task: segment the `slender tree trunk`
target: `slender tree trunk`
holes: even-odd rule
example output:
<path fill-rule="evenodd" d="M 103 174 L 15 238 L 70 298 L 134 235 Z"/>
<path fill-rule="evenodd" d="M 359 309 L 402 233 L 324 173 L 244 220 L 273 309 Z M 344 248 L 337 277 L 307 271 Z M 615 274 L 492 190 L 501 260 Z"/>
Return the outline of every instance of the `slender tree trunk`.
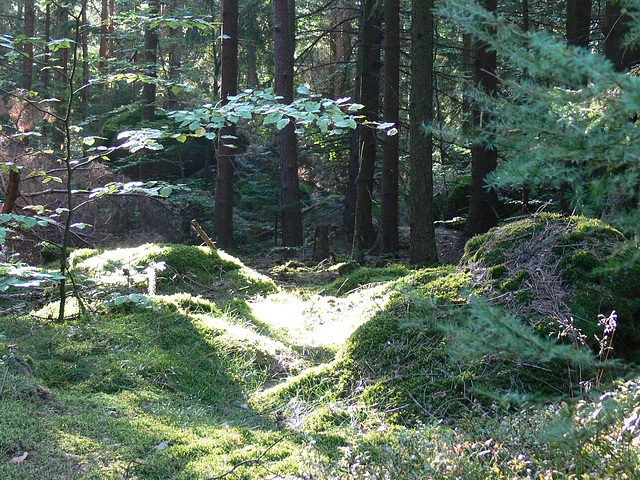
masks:
<path fill-rule="evenodd" d="M 252 45 L 247 45 L 245 59 L 246 57 L 247 70 L 247 74 L 246 78 L 247 82 L 247 86 L 250 88 L 259 88 L 259 79 L 258 75 L 256 53 Z"/>
<path fill-rule="evenodd" d="M 169 80 L 172 82 L 179 82 L 182 62 L 182 53 L 181 42 L 183 33 L 183 29 L 181 26 L 169 29 L 170 46 L 169 47 Z M 172 89 L 170 84 L 168 91 L 168 97 L 167 108 L 171 110 L 175 110 L 179 108 L 179 100 L 177 95 Z M 177 0 L 172 0 L 171 7 L 171 11 L 174 12 L 178 9 L 178 4 Z"/>
<path fill-rule="evenodd" d="M 498 201 L 496 191 L 486 189 L 486 176 L 497 168 L 497 149 L 476 141 L 471 148 L 472 163 L 471 186 L 471 198 L 468 218 L 463 233 L 465 237 L 471 237 L 477 234 L 485 232 L 497 225 L 498 219 L 497 211 Z M 475 86 L 486 95 L 495 95 L 497 88 L 497 78 L 495 73 L 497 60 L 495 51 L 491 51 L 488 45 L 480 40 L 475 40 L 474 82 Z M 473 126 L 478 129 L 486 128 L 486 124 L 492 120 L 486 112 L 482 112 L 477 105 L 473 107 Z M 488 11 L 495 12 L 497 8 L 497 0 L 485 0 L 485 7 Z"/>
<path fill-rule="evenodd" d="M 82 119 L 85 120 L 89 117 L 89 78 L 90 80 L 89 63 L 88 36 L 88 31 L 90 27 L 87 20 L 86 7 L 82 11 L 82 19 L 81 17 L 82 27 L 81 37 L 82 43 L 82 115 Z"/>
<path fill-rule="evenodd" d="M 433 0 L 413 0 L 412 5 L 411 38 L 411 60 L 410 135 L 410 150 L 409 154 L 410 168 L 410 251 L 411 263 L 422 264 L 434 263 L 438 260 L 436 247 L 434 221 L 433 184 L 433 149 L 432 136 L 422 131 L 422 125 L 432 123 L 434 118 L 433 42 L 434 32 L 434 21 L 432 12 L 434 4 Z"/>
<path fill-rule="evenodd" d="M 218 142 L 217 168 L 215 210 L 214 215 L 216 236 L 221 247 L 227 249 L 233 247 L 233 177 L 234 171 L 233 160 L 235 153 L 234 147 L 236 130 L 234 125 L 229 125 L 221 129 Z M 238 65 L 238 0 L 222 0 L 222 37 L 221 66 L 222 72 L 220 96 L 222 103 L 227 103 L 229 96 L 237 95 Z"/>
<path fill-rule="evenodd" d="M 158 28 L 147 25 L 145 30 L 144 43 L 145 75 L 150 78 L 151 82 L 145 82 L 143 86 L 142 101 L 142 120 L 151 121 L 155 120 L 156 98 L 156 85 L 153 81 L 157 76 L 157 60 L 158 38 Z M 159 0 L 149 0 L 149 18 L 153 19 L 159 16 Z"/>
<path fill-rule="evenodd" d="M 42 77 L 44 92 L 44 96 L 47 97 L 50 95 L 50 60 L 50 50 L 48 46 L 51 39 L 51 4 L 47 2 L 45 9 L 45 34 L 44 57 L 43 63 L 45 68 L 43 68 L 42 73 Z"/>
<path fill-rule="evenodd" d="M 303 244 L 303 234 L 299 184 L 297 152 L 297 141 L 294 124 L 291 120 L 278 134 L 278 142 L 280 151 L 281 165 L 282 207 L 282 237 L 284 246 L 299 246 Z M 282 103 L 291 103 L 293 99 L 293 94 L 295 39 L 295 0 L 273 0 L 275 64 L 276 70 L 276 94 L 283 97 Z"/>
<path fill-rule="evenodd" d="M 33 74 L 33 44 L 31 43 L 31 39 L 34 35 L 35 31 L 35 9 L 34 0 L 25 0 L 24 7 L 24 35 L 27 37 L 24 44 L 24 48 L 22 84 L 22 88 L 28 91 L 32 90 Z"/>
<path fill-rule="evenodd" d="M 344 226 L 345 232 L 353 238 L 355 226 L 357 199 L 357 185 L 359 169 L 359 130 L 354 130 L 350 135 L 350 141 L 348 161 L 348 172 L 347 183 L 345 187 L 344 216 Z M 364 21 L 362 15 L 363 13 L 361 9 L 359 19 L 357 48 L 356 71 L 354 85 L 354 99 L 355 103 L 361 103 L 361 91 L 362 69 L 364 55 L 363 40 L 363 25 Z"/>
<path fill-rule="evenodd" d="M 109 7 L 108 0 L 102 0 L 101 3 L 100 26 L 99 61 L 99 69 L 100 75 L 106 75 L 107 71 L 106 66 L 107 62 L 108 38 Z"/>
<path fill-rule="evenodd" d="M 372 215 L 372 209 L 375 165 L 376 161 L 376 135 L 375 130 L 367 126 L 360 126 L 360 165 L 357 183 L 357 197 L 352 258 L 359 262 L 364 260 L 365 249 L 371 247 L 375 239 Z M 363 54 L 361 89 L 361 100 L 364 106 L 362 114 L 370 121 L 374 121 L 378 119 L 379 97 L 380 49 L 381 41 L 381 14 L 375 7 L 375 0 L 365 0 L 364 4 L 362 34 Z"/>
<path fill-rule="evenodd" d="M 380 251 L 384 253 L 396 251 L 399 247 L 398 222 L 398 177 L 399 155 L 399 134 L 386 136 L 383 145 L 382 181 L 381 196 Z M 400 0 L 386 0 L 385 9 L 385 38 L 384 42 L 385 52 L 384 111 L 384 122 L 394 123 L 399 131 L 400 126 L 399 121 L 400 54 Z"/>
<path fill-rule="evenodd" d="M 69 71 L 69 48 L 61 48 L 57 51 L 58 55 L 57 61 L 54 61 L 55 80 L 55 93 L 57 100 L 54 107 L 59 118 L 66 118 L 68 105 L 69 91 L 68 87 Z M 59 38 L 67 37 L 70 35 L 68 29 L 69 11 L 63 6 L 58 6 L 56 14 L 57 30 Z M 59 128 L 55 128 L 52 137 L 54 143 L 60 145 L 64 144 L 65 140 L 65 132 Z"/>
<path fill-rule="evenodd" d="M 16 200 L 18 196 L 19 192 L 20 174 L 20 170 L 14 167 L 9 170 L 9 177 L 8 182 L 5 193 L 5 197 L 3 205 L 1 211 L 2 214 L 11 213 L 14 209 Z"/>

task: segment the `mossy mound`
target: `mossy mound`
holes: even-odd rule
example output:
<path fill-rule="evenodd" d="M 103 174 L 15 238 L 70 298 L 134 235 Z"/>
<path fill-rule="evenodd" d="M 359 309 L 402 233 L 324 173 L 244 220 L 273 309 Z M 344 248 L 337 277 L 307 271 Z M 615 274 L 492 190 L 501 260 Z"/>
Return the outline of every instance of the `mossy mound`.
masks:
<path fill-rule="evenodd" d="M 186 285 L 190 288 L 186 291 L 199 293 L 206 297 L 214 297 L 226 296 L 230 299 L 239 295 L 243 297 L 277 290 L 274 282 L 267 277 L 248 268 L 238 259 L 221 250 L 209 251 L 209 247 L 203 247 L 174 244 L 155 244 L 149 243 L 138 247 L 109 250 L 77 250 L 71 254 L 71 264 L 80 271 L 105 283 L 116 284 L 125 284 L 146 289 L 150 276 L 150 269 L 153 269 L 158 280 L 157 293 L 169 294 L 184 291 Z"/>
<path fill-rule="evenodd" d="M 508 364 L 496 357 L 488 357 L 473 361 L 461 362 L 451 356 L 450 348 L 456 339 L 441 327 L 453 322 L 467 311 L 466 294 L 472 290 L 472 274 L 452 266 L 436 268 L 428 268 L 413 272 L 390 284 L 392 291 L 391 298 L 381 311 L 354 332 L 339 351 L 333 362 L 310 369 L 266 392 L 258 394 L 254 399 L 257 408 L 287 412 L 290 402 L 305 402 L 311 419 L 315 415 L 312 405 L 345 401 L 376 408 L 385 413 L 389 420 L 412 423 L 415 419 L 453 417 L 477 410 L 484 411 L 491 410 L 497 399 L 487 392 L 509 392 L 556 395 L 567 379 L 557 377 L 555 370 L 548 372 L 513 363 Z M 541 383 L 549 388 L 541 388 Z"/>
<path fill-rule="evenodd" d="M 640 361 L 640 250 L 617 230 L 597 220 L 548 214 L 541 214 L 504 225 L 472 239 L 467 243 L 461 266 L 473 276 L 475 289 L 482 288 L 508 311 L 524 319 L 535 328 L 547 334 L 558 334 L 561 339 L 577 344 L 586 344 L 597 353 L 601 349 L 596 337 L 603 338 L 603 326 L 598 324 L 600 318 L 607 317 L 615 310 L 617 314 L 617 329 L 614 337 L 613 354 L 630 361 Z"/>

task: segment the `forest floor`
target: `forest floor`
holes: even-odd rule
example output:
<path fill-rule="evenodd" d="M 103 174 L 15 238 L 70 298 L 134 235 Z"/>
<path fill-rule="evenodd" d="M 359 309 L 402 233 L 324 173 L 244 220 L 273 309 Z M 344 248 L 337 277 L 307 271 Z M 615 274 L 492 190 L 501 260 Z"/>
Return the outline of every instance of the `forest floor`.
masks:
<path fill-rule="evenodd" d="M 492 375 L 525 381 L 505 362 L 448 359 L 443 331 L 429 325 L 429 320 L 458 322 L 459 303 L 450 311 L 437 301 L 440 290 L 452 289 L 451 298 L 464 303 L 457 291 L 469 276 L 450 266 L 416 270 L 391 259 L 361 267 L 342 262 L 313 264 L 302 251 L 292 259 L 276 249 L 243 262 L 227 254 L 194 247 L 149 244 L 134 248 L 103 251 L 80 250 L 74 253 L 75 274 L 88 312 L 82 315 L 73 299 L 67 320 L 57 323 L 55 289 L 34 285 L 27 294 L 3 293 L 0 325 L 0 479 L 138 479 L 210 480 L 223 478 L 309 480 L 336 479 L 638 478 L 638 381 L 611 387 L 604 401 L 593 395 L 570 401 L 517 402 L 479 396 L 473 391 Z M 438 229 L 439 250 L 453 260 L 460 256 L 457 233 Z M 149 292 L 149 267 L 158 273 L 157 291 Z"/>

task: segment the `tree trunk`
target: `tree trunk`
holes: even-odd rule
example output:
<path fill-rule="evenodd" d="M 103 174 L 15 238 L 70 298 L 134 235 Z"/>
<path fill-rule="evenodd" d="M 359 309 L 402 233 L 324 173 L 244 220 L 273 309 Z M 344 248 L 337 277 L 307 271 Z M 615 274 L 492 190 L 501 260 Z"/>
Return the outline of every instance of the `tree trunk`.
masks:
<path fill-rule="evenodd" d="M 44 67 L 41 72 L 42 76 L 43 86 L 44 89 L 43 96 L 46 97 L 50 96 L 50 59 L 50 50 L 48 45 L 51 39 L 51 4 L 47 2 L 45 9 L 45 44 L 43 48 L 44 52 L 44 57 L 43 61 Z"/>
<path fill-rule="evenodd" d="M 330 227 L 329 225 L 316 225 L 314 241 L 313 256 L 313 260 L 319 262 L 326 259 L 330 257 L 329 239 Z"/>
<path fill-rule="evenodd" d="M 422 132 L 422 125 L 432 123 L 434 116 L 433 96 L 434 92 L 433 67 L 433 49 L 434 23 L 432 11 L 434 4 L 433 0 L 413 0 L 412 5 L 411 42 L 411 60 L 410 135 L 410 150 L 409 154 L 410 170 L 410 261 L 415 264 L 434 263 L 438 261 L 435 238 L 433 192 L 433 152 L 432 135 Z"/>
<path fill-rule="evenodd" d="M 357 185 L 359 169 L 359 130 L 353 130 L 350 135 L 350 140 L 348 162 L 348 172 L 347 183 L 345 187 L 344 216 L 344 226 L 345 232 L 353 238 L 355 225 L 357 198 Z M 362 11 L 359 21 L 357 49 L 356 70 L 354 85 L 354 103 L 361 103 L 361 91 L 362 69 L 364 54 L 362 38 L 362 26 L 363 22 Z"/>
<path fill-rule="evenodd" d="M 67 115 L 67 108 L 69 92 L 68 86 L 69 48 L 60 48 L 58 51 L 58 60 L 54 61 L 55 81 L 54 89 L 57 100 L 55 107 L 56 115 L 60 118 L 65 118 Z M 68 24 L 69 17 L 67 8 L 63 6 L 57 6 L 56 18 L 58 38 L 69 37 Z M 52 139 L 55 144 L 63 145 L 66 140 L 64 131 L 59 128 L 54 128 L 52 135 Z"/>
<path fill-rule="evenodd" d="M 19 192 L 20 175 L 20 171 L 14 167 L 9 169 L 9 177 L 8 182 L 5 193 L 5 197 L 1 212 L 1 213 L 5 214 L 10 213 L 14 210 L 16 200 L 18 196 Z"/>
<path fill-rule="evenodd" d="M 567 19 L 566 26 L 566 34 L 567 42 L 571 45 L 583 47 L 587 48 L 590 40 L 590 26 L 591 18 L 592 0 L 567 0 L 566 9 L 566 15 Z"/>
<path fill-rule="evenodd" d="M 352 258 L 359 262 L 363 261 L 365 249 L 371 247 L 375 239 L 372 215 L 372 198 L 376 157 L 376 137 L 375 130 L 368 126 L 360 125 L 360 164 L 357 182 L 357 197 Z M 381 14 L 375 7 L 375 0 L 365 0 L 363 14 L 362 37 L 363 54 L 362 63 L 361 100 L 364 106 L 362 113 L 370 121 L 378 120 L 381 28 Z"/>
<path fill-rule="evenodd" d="M 497 149 L 476 141 L 471 148 L 472 165 L 471 180 L 471 197 L 468 217 L 463 232 L 464 236 L 468 238 L 487 231 L 497 225 L 498 219 L 497 211 L 498 203 L 497 192 L 486 189 L 486 176 L 497 168 Z M 495 74 L 497 59 L 495 51 L 491 51 L 487 43 L 475 39 L 474 84 L 485 95 L 495 95 L 497 88 L 497 78 Z M 486 112 L 482 112 L 476 104 L 473 109 L 472 118 L 473 124 L 476 129 L 486 129 L 486 124 L 492 120 Z M 485 7 L 488 11 L 495 12 L 497 8 L 497 0 L 485 0 Z"/>
<path fill-rule="evenodd" d="M 28 91 L 32 90 L 33 76 L 33 44 L 30 42 L 35 33 L 35 9 L 34 0 L 25 0 L 24 7 L 24 34 L 27 38 L 25 39 L 23 54 L 24 52 L 23 63 L 22 88 Z"/>
<path fill-rule="evenodd" d="M 399 247 L 398 222 L 398 177 L 399 155 L 399 133 L 391 136 L 385 136 L 383 147 L 382 172 L 380 237 L 379 247 L 381 252 L 386 253 L 396 251 Z M 399 119 L 400 57 L 400 0 L 386 0 L 385 9 L 385 38 L 384 42 L 385 52 L 384 111 L 384 122 L 394 123 L 399 131 L 400 126 Z"/>
<path fill-rule="evenodd" d="M 636 64 L 640 61 L 640 48 L 635 44 L 627 47 L 624 42 L 625 37 L 629 31 L 629 22 L 636 21 L 628 13 L 623 13 L 620 0 L 608 0 L 605 9 L 605 30 L 604 51 L 605 55 L 613 64 L 617 71 L 625 71 Z"/>
<path fill-rule="evenodd" d="M 297 153 L 297 141 L 293 119 L 278 133 L 278 140 L 281 162 L 282 212 L 282 232 L 283 246 L 299 246 L 303 244 L 303 234 L 299 184 Z M 293 89 L 295 38 L 295 0 L 273 0 L 275 64 L 276 70 L 276 94 L 283 97 L 282 102 L 287 104 L 293 102 Z"/>
<path fill-rule="evenodd" d="M 144 46 L 145 74 L 151 81 L 145 82 L 143 86 L 142 99 L 142 120 L 151 121 L 155 120 L 156 96 L 156 85 L 153 81 L 157 76 L 157 60 L 158 38 L 158 28 L 147 25 L 145 30 L 144 41 Z M 150 19 L 154 19 L 159 16 L 159 0 L 149 0 L 149 15 Z"/>
<path fill-rule="evenodd" d="M 82 13 L 82 31 L 81 33 L 82 49 L 82 119 L 85 120 L 89 117 L 89 82 L 90 78 L 89 63 L 88 38 L 88 31 L 90 27 L 87 18 L 86 8 L 83 8 Z"/>
<path fill-rule="evenodd" d="M 592 0 L 567 0 L 566 11 L 566 38 L 568 44 L 579 47 L 588 48 L 590 37 L 590 27 Z M 570 215 L 572 211 L 572 204 L 570 196 L 571 187 L 570 183 L 565 181 L 561 184 L 559 189 L 560 207 L 561 212 L 566 215 Z M 567 161 L 566 168 L 572 168 L 572 163 Z M 585 79 L 580 83 L 585 84 Z"/>
<path fill-rule="evenodd" d="M 234 147 L 236 130 L 234 125 L 229 125 L 221 129 L 218 141 L 217 170 L 215 208 L 214 216 L 215 222 L 215 232 L 221 247 L 227 249 L 233 246 L 233 180 L 234 170 L 233 159 L 236 153 Z M 228 97 L 237 94 L 238 65 L 238 0 L 222 0 L 222 31 L 221 68 L 222 72 L 220 98 L 223 104 L 228 102 Z"/>
<path fill-rule="evenodd" d="M 99 69 L 100 75 L 106 75 L 107 71 L 106 66 L 108 43 L 109 13 L 109 7 L 108 0 L 102 0 L 101 4 L 100 25 L 99 62 Z"/>
<path fill-rule="evenodd" d="M 176 83 L 180 81 L 180 73 L 182 62 L 182 50 L 181 45 L 183 30 L 181 26 L 174 28 L 169 28 L 170 45 L 169 46 L 169 57 L 168 61 L 169 65 L 169 79 L 172 83 Z M 179 100 L 177 94 L 173 91 L 171 83 L 168 89 L 168 97 L 167 108 L 171 110 L 177 110 L 179 107 Z M 171 5 L 171 11 L 173 12 L 177 10 L 178 4 L 177 0 L 172 0 Z"/>

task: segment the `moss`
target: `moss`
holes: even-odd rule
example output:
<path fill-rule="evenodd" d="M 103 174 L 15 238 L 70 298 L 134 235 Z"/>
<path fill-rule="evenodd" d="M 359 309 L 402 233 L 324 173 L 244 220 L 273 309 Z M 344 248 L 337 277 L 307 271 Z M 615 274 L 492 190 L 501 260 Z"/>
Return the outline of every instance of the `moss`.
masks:
<path fill-rule="evenodd" d="M 500 285 L 500 289 L 504 292 L 515 291 L 521 288 L 523 282 L 531 277 L 530 273 L 525 270 L 520 270 L 510 277 Z"/>
<path fill-rule="evenodd" d="M 357 288 L 374 283 L 391 281 L 403 277 L 409 273 L 409 268 L 402 265 L 395 264 L 382 268 L 358 267 L 351 265 L 346 273 L 339 277 L 326 287 L 325 294 L 341 295 L 345 295 Z"/>
<path fill-rule="evenodd" d="M 504 264 L 499 264 L 489 268 L 488 272 L 490 277 L 495 280 L 499 279 L 505 276 L 508 272 L 508 270 Z"/>
<path fill-rule="evenodd" d="M 314 410 L 310 415 L 305 416 L 304 421 L 304 428 L 310 432 L 315 433 L 327 431 L 332 426 L 346 426 L 350 424 L 351 417 L 348 411 L 344 408 L 339 408 L 334 402 Z"/>
<path fill-rule="evenodd" d="M 196 272 L 200 273 L 215 274 L 224 271 L 236 270 L 242 267 L 240 265 L 227 259 L 223 259 L 218 251 L 211 251 L 207 248 L 173 244 L 159 244 L 159 250 L 154 251 L 145 259 L 140 259 L 140 262 L 156 262 L 163 261 L 173 269 L 177 274 L 187 274 Z"/>
<path fill-rule="evenodd" d="M 614 309 L 618 314 L 618 330 L 613 348 L 625 359 L 640 358 L 640 354 L 634 353 L 640 345 L 638 334 L 640 330 L 640 251 L 617 230 L 597 220 L 580 217 L 567 217 L 551 214 L 542 214 L 498 227 L 484 235 L 473 238 L 466 245 L 462 265 L 473 265 L 473 270 L 486 269 L 488 281 L 480 278 L 474 286 L 474 291 L 479 291 L 483 281 L 487 289 L 494 288 L 496 279 L 500 281 L 497 293 L 518 291 L 513 307 L 520 315 L 539 323 L 534 311 L 526 308 L 536 299 L 543 302 L 562 301 L 569 307 L 576 326 L 587 336 L 589 345 L 597 351 L 599 347 L 593 335 L 602 336 L 602 328 L 597 325 L 599 315 L 608 316 Z M 534 268 L 542 274 L 539 278 L 559 278 L 564 294 L 561 299 L 539 298 L 535 283 L 540 280 L 530 278 Z M 530 279 L 531 286 L 525 281 Z"/>

